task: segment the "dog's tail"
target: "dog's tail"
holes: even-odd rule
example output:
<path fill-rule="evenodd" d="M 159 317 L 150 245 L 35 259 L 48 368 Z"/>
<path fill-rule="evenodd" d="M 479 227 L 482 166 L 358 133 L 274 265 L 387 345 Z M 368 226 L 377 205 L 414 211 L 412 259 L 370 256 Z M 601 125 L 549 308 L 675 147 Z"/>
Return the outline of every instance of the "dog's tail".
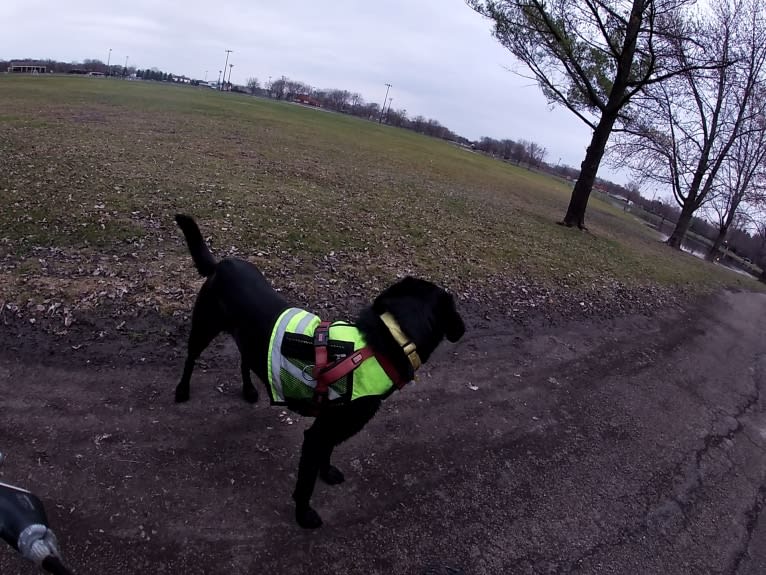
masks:
<path fill-rule="evenodd" d="M 217 262 L 206 244 L 196 223 L 192 217 L 178 213 L 175 218 L 184 235 L 194 263 L 200 274 L 204 277 L 210 277 L 214 273 Z"/>

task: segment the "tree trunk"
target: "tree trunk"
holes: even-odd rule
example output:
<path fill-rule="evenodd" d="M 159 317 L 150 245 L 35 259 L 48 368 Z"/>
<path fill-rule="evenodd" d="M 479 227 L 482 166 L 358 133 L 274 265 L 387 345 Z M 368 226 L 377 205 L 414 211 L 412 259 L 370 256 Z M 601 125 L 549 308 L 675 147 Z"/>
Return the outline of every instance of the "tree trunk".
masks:
<path fill-rule="evenodd" d="M 576 226 L 581 229 L 585 229 L 584 218 L 589 198 L 608 140 L 617 117 L 617 112 L 605 111 L 595 130 L 590 144 L 587 149 L 585 158 L 582 163 L 579 177 L 573 190 L 568 209 L 562 224 L 569 227 Z"/>
<path fill-rule="evenodd" d="M 673 248 L 680 249 L 683 241 L 690 227 L 693 215 L 695 210 L 693 206 L 688 203 L 682 207 L 681 214 L 671 235 L 667 241 L 667 244 Z"/>
<path fill-rule="evenodd" d="M 725 239 L 728 232 L 728 227 L 720 227 L 718 234 L 712 246 L 708 252 L 705 259 L 708 261 L 713 262 L 718 257 L 719 250 Z"/>

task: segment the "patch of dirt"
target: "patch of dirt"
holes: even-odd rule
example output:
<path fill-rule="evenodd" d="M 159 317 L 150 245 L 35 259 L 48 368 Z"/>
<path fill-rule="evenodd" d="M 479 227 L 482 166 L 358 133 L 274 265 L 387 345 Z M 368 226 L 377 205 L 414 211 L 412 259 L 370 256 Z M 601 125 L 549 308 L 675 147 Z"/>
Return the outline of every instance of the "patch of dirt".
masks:
<path fill-rule="evenodd" d="M 249 406 L 239 398 L 238 360 L 233 343 L 222 337 L 204 354 L 192 380 L 192 400 L 176 406 L 171 397 L 182 366 L 187 326 L 185 319 L 144 312 L 126 319 L 124 327 L 107 330 L 104 317 L 82 315 L 59 335 L 11 315 L 0 331 L 0 449 L 7 457 L 0 479 L 32 489 L 44 499 L 66 557 L 79 575 L 108 573 L 228 574 L 273 573 L 446 573 L 455 574 L 567 572 L 573 558 L 581 557 L 580 572 L 607 572 L 586 566 L 598 556 L 601 563 L 631 559 L 611 543 L 643 522 L 642 507 L 661 495 L 645 495 L 639 476 L 658 481 L 688 448 L 692 454 L 696 434 L 668 436 L 643 413 L 656 394 L 642 385 L 660 385 L 650 371 L 662 368 L 681 347 L 710 355 L 700 340 L 709 329 L 702 312 L 712 304 L 702 301 L 694 307 L 665 309 L 662 313 L 552 323 L 543 315 L 528 317 L 524 325 L 463 310 L 469 319 L 467 336 L 456 346 L 444 345 L 412 386 L 392 397 L 364 432 L 337 450 L 336 462 L 349 479 L 342 487 L 318 486 L 314 501 L 326 524 L 319 532 L 305 532 L 294 524 L 290 499 L 305 419 L 265 405 Z M 6 550 L 0 549 L 0 571 L 5 575 L 23 575 L 34 571 Z M 657 546 L 652 552 L 671 553 L 674 573 L 693 573 L 669 547 Z M 677 399 L 668 390 L 661 392 L 674 408 L 691 409 L 689 399 Z M 607 470 L 628 454 L 635 458 L 625 473 Z M 646 383 L 628 383 L 636 373 L 646 373 Z M 672 482 L 654 489 L 663 494 L 672 492 Z M 755 334 L 739 342 L 747 352 Z M 749 472 L 764 477 L 764 465 Z M 602 515 L 594 524 L 591 509 Z M 752 318 L 756 308 L 741 311 Z M 694 523 L 692 506 L 686 512 Z"/>

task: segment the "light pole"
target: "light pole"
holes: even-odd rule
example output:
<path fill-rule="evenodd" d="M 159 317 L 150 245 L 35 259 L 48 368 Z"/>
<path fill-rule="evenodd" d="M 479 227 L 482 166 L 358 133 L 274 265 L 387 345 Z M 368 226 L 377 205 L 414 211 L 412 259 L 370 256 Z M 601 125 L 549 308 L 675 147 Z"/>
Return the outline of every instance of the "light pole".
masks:
<path fill-rule="evenodd" d="M 225 65 L 223 69 L 225 72 L 225 70 L 228 65 L 228 58 L 230 53 L 234 51 L 227 49 L 226 50 L 226 56 Z M 219 91 L 221 90 L 223 86 L 222 85 L 219 87 Z M 225 74 L 224 76 L 224 82 L 225 80 Z"/>
<path fill-rule="evenodd" d="M 390 90 L 391 84 L 389 83 L 384 84 L 387 86 L 386 94 L 383 101 L 383 105 L 381 111 L 379 119 L 379 123 L 382 123 L 383 115 L 386 106 L 386 102 L 388 98 L 389 88 Z"/>
<path fill-rule="evenodd" d="M 207 82 L 207 76 L 208 72 L 206 69 L 204 76 L 204 81 Z"/>
<path fill-rule="evenodd" d="M 219 70 L 219 74 L 218 81 L 219 90 L 220 90 L 221 80 L 221 76 L 222 72 L 223 71 Z"/>
<path fill-rule="evenodd" d="M 107 75 L 110 75 L 110 69 L 109 71 L 111 55 L 112 50 L 110 47 L 108 52 L 107 71 Z"/>
<path fill-rule="evenodd" d="M 390 114 L 391 104 L 393 100 L 392 96 L 391 98 L 388 98 L 388 106 L 385 118 L 387 123 L 388 123 L 388 115 Z"/>
<path fill-rule="evenodd" d="M 229 64 L 230 71 L 228 80 L 229 90 L 231 90 L 231 77 L 232 71 L 234 64 Z"/>
<path fill-rule="evenodd" d="M 129 57 L 127 56 L 126 55 L 125 66 L 123 76 L 127 76 L 128 70 L 128 61 Z"/>

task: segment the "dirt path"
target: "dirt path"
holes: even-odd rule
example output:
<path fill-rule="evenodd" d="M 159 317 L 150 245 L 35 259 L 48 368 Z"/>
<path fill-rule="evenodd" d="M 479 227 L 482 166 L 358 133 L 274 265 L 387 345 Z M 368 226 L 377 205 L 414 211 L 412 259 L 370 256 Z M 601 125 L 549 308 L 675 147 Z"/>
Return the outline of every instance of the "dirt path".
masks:
<path fill-rule="evenodd" d="M 0 479 L 32 488 L 45 499 L 67 558 L 79 574 L 395 574 L 576 573 L 655 574 L 714 573 L 753 575 L 766 570 L 766 519 L 761 514 L 766 498 L 766 395 L 766 295 L 726 294 L 700 308 L 653 318 L 640 317 L 533 330 L 479 323 L 457 347 L 445 348 L 413 387 L 391 398 L 367 430 L 337 451 L 337 465 L 346 472 L 347 483 L 338 487 L 319 486 L 313 502 L 327 523 L 317 532 L 304 532 L 292 522 L 290 498 L 304 420 L 289 424 L 278 409 L 244 404 L 237 396 L 238 370 L 231 345 L 224 341 L 204 356 L 208 369 L 194 374 L 191 403 L 177 407 L 171 400 L 181 363 L 180 340 L 170 333 L 162 345 L 80 344 L 74 340 L 21 339 L 0 329 L 0 450 L 8 454 Z M 0 574 L 11 575 L 34 572 L 5 549 L 0 549 Z"/>

